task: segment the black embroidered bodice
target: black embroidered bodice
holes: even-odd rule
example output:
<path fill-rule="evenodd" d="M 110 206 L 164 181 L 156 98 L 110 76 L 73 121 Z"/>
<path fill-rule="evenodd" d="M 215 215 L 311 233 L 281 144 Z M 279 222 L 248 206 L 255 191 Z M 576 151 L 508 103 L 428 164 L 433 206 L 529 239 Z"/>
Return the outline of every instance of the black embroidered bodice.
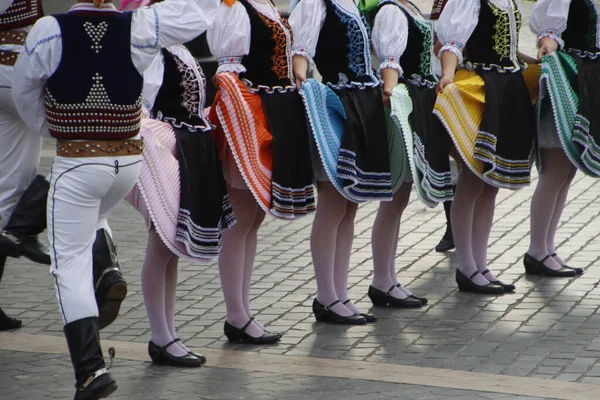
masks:
<path fill-rule="evenodd" d="M 519 57 L 519 40 L 518 36 L 521 25 L 521 14 L 514 0 L 510 0 L 511 8 L 507 9 L 498 5 L 492 0 L 480 0 L 481 8 L 478 23 L 473 33 L 465 46 L 467 67 L 482 67 L 486 69 L 497 68 L 504 70 L 520 70 L 522 63 Z"/>
<path fill-rule="evenodd" d="M 14 0 L 10 6 L 0 16 L 0 31 L 4 31 L 26 27 L 32 25 L 43 16 L 43 10 L 41 0 Z"/>
<path fill-rule="evenodd" d="M 104 140 L 129 138 L 137 135 L 140 130 L 143 78 L 132 62 L 130 44 L 132 13 L 104 12 L 72 12 L 54 16 L 60 25 L 62 45 L 62 55 L 58 68 L 47 81 L 45 92 L 45 105 L 48 124 L 51 135 L 57 138 L 72 139 Z"/>
<path fill-rule="evenodd" d="M 434 79 L 432 69 L 431 62 L 433 51 L 433 27 L 431 23 L 424 18 L 420 19 L 416 18 L 414 14 L 403 5 L 396 0 L 384 0 L 379 3 L 376 11 L 379 12 L 381 8 L 387 5 L 392 5 L 397 7 L 405 14 L 408 21 L 408 39 L 406 49 L 400 58 L 400 64 L 404 73 L 404 78 L 409 78 L 416 76 L 425 78 Z M 411 5 L 416 9 L 416 5 Z"/>
<path fill-rule="evenodd" d="M 163 81 L 152 108 L 152 117 L 170 124 L 178 128 L 185 127 L 192 131 L 199 130 L 206 131 L 210 129 L 210 125 L 203 115 L 205 104 L 206 79 L 199 63 L 184 46 L 173 46 L 162 50 L 164 65 Z"/>
<path fill-rule="evenodd" d="M 265 87 L 269 89 L 276 87 L 287 87 L 292 85 L 293 78 L 291 62 L 291 46 L 293 38 L 291 29 L 286 19 L 280 16 L 278 21 L 262 13 L 255 8 L 246 0 L 238 0 L 246 9 L 249 16 L 251 27 L 251 41 L 249 54 L 243 57 L 242 62 L 247 71 L 240 76 L 255 88 Z"/>
<path fill-rule="evenodd" d="M 578 52 L 584 55 L 593 55 L 600 52 L 598 45 L 598 37 L 600 34 L 598 30 L 599 17 L 597 8 L 593 0 L 572 0 L 570 5 L 566 30 L 562 36 L 565 43 L 565 50 Z"/>
<path fill-rule="evenodd" d="M 314 60 L 318 69 L 322 76 L 324 83 L 342 86 L 353 86 L 353 84 L 374 86 L 378 84 L 378 80 L 373 73 L 371 65 L 370 46 L 370 30 L 368 24 L 364 18 L 344 9 L 332 0 L 325 0 L 326 8 L 326 16 L 317 45 Z"/>

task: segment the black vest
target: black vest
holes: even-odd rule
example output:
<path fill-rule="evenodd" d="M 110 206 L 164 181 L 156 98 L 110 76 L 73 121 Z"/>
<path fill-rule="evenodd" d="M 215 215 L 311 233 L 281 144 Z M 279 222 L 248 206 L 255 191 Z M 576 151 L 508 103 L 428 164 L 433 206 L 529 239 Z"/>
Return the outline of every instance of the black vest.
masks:
<path fill-rule="evenodd" d="M 132 13 L 72 11 L 68 13 L 54 16 L 60 25 L 62 45 L 62 57 L 58 68 L 46 83 L 46 114 L 51 135 L 57 138 L 72 139 L 104 140 L 129 138 L 138 134 L 141 121 L 141 107 L 143 79 L 131 60 L 130 42 Z"/>
<path fill-rule="evenodd" d="M 400 64 L 404 72 L 404 77 L 409 78 L 415 75 L 422 77 L 432 76 L 431 65 L 431 57 L 433 53 L 433 28 L 431 23 L 427 21 L 418 21 L 411 12 L 396 0 L 382 0 L 377 7 L 377 13 L 383 7 L 387 5 L 393 5 L 398 7 L 407 17 L 409 29 L 407 47 L 400 59 Z M 415 4 L 411 5 L 416 8 Z"/>
<path fill-rule="evenodd" d="M 582 53 L 598 53 L 600 50 L 597 46 L 598 24 L 598 12 L 592 0 L 572 0 L 570 5 L 568 18 L 567 27 L 562 37 L 565 43 L 565 50 L 570 51 L 574 51 Z"/>
<path fill-rule="evenodd" d="M 4 31 L 26 27 L 32 25 L 43 16 L 43 12 L 41 0 L 14 0 L 10 6 L 0 16 L 0 31 Z"/>
<path fill-rule="evenodd" d="M 167 122 L 178 128 L 184 126 L 191 130 L 207 130 L 211 127 L 202 116 L 205 105 L 205 96 L 206 80 L 199 63 L 190 55 L 194 62 L 191 65 L 183 60 L 176 54 L 179 49 L 168 48 L 161 51 L 164 57 L 164 67 L 163 80 L 152 109 L 152 117 Z M 181 52 L 190 52 L 182 46 Z"/>
<path fill-rule="evenodd" d="M 291 86 L 291 46 L 293 38 L 291 29 L 286 19 L 281 16 L 281 23 L 271 19 L 258 11 L 246 0 L 238 0 L 246 9 L 249 16 L 251 27 L 251 41 L 249 54 L 243 57 L 242 63 L 247 71 L 240 76 L 250 82 L 252 87 L 266 86 L 270 88 Z"/>
<path fill-rule="evenodd" d="M 481 8 L 478 23 L 473 33 L 465 46 L 467 62 L 475 66 L 481 66 L 485 68 L 489 68 L 493 66 L 507 69 L 518 68 L 522 64 L 519 57 L 518 36 L 521 25 L 521 14 L 514 0 L 510 0 L 515 11 L 506 11 L 497 7 L 490 0 L 480 0 L 481 4 Z M 516 21 L 517 28 L 514 38 L 511 34 L 511 18 Z"/>
<path fill-rule="evenodd" d="M 346 11 L 331 0 L 324 0 L 326 5 L 326 17 L 318 41 L 314 61 L 325 83 L 341 84 L 353 82 L 358 83 L 376 84 L 378 82 L 372 71 L 370 53 L 370 32 L 368 24 L 365 19 Z M 350 42 L 350 36 L 354 39 Z"/>

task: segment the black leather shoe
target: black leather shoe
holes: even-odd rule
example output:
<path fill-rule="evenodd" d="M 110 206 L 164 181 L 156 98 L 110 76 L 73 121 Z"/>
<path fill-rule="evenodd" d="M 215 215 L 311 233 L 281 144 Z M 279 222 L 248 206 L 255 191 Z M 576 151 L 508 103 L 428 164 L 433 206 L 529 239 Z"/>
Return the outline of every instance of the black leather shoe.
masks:
<path fill-rule="evenodd" d="M 372 304 L 376 307 L 409 308 L 419 308 L 423 306 L 423 304 L 421 300 L 414 298 L 408 297 L 404 299 L 399 299 L 391 296 L 391 291 L 397 287 L 395 285 L 390 288 L 388 292 L 384 292 L 373 287 L 369 285 L 368 296 L 372 302 Z"/>
<path fill-rule="evenodd" d="M 318 322 L 325 322 L 334 324 L 347 325 L 364 325 L 368 322 L 365 317 L 361 315 L 342 316 L 334 312 L 331 307 L 341 302 L 337 300 L 329 305 L 325 306 L 316 299 L 314 299 L 312 307 L 315 317 Z"/>
<path fill-rule="evenodd" d="M 193 352 L 194 351 L 189 351 L 188 355 L 189 354 L 199 359 L 202 365 L 204 365 L 205 364 L 207 360 L 206 357 L 201 354 Z M 181 342 L 181 339 L 179 338 L 174 339 L 178 342 Z"/>
<path fill-rule="evenodd" d="M 189 353 L 183 356 L 175 356 L 169 353 L 167 349 L 174 344 L 180 341 L 178 338 L 161 347 L 150 341 L 148 345 L 148 353 L 154 364 L 177 367 L 200 367 L 202 364 L 201 360 L 197 357 Z"/>
<path fill-rule="evenodd" d="M 462 273 L 458 268 L 456 271 L 456 280 L 458 287 L 460 291 L 469 292 L 480 294 L 486 294 L 497 295 L 505 293 L 505 291 L 503 287 L 496 285 L 491 282 L 487 284 L 482 286 L 475 283 L 471 279 L 481 272 L 477 271 L 475 272 L 468 277 Z"/>
<path fill-rule="evenodd" d="M 490 280 L 491 283 L 495 285 L 503 287 L 505 293 L 509 293 L 513 292 L 516 288 L 516 286 L 512 284 L 506 284 L 499 280 L 493 281 Z M 485 277 L 485 275 L 490 273 L 491 272 L 487 269 L 480 273 Z"/>
<path fill-rule="evenodd" d="M 455 249 L 455 246 L 452 233 L 451 230 L 447 230 L 446 232 L 440 241 L 435 248 L 436 253 L 437 252 L 446 252 Z"/>
<path fill-rule="evenodd" d="M 226 321 L 224 325 L 224 333 L 229 342 L 235 343 L 260 345 L 273 344 L 279 341 L 282 336 L 280 333 L 274 333 L 265 331 L 263 335 L 259 337 L 253 337 L 245 331 L 254 320 L 253 316 L 242 328 L 237 328 Z"/>
<path fill-rule="evenodd" d="M 0 256 L 4 256 L 16 258 L 20 257 L 21 255 L 18 242 L 13 240 L 4 233 L 0 232 Z"/>
<path fill-rule="evenodd" d="M 528 254 L 525 254 L 524 259 L 524 265 L 526 274 L 531 275 L 539 275 L 553 277 L 573 277 L 578 275 L 575 269 L 566 269 L 554 270 L 548 267 L 543 263 L 553 255 L 549 254 L 541 260 L 538 260 Z"/>
<path fill-rule="evenodd" d="M 18 319 L 7 316 L 1 308 L 0 310 L 0 331 L 7 331 L 21 328 L 22 324 L 22 321 L 18 320 Z"/>
<path fill-rule="evenodd" d="M 51 260 L 50 255 L 46 253 L 45 249 L 39 241 L 37 236 L 28 236 L 20 239 L 19 248 L 21 255 L 36 263 L 47 265 L 51 265 Z"/>
<path fill-rule="evenodd" d="M 367 323 L 372 323 L 377 322 L 377 318 L 373 315 L 368 314 L 364 313 L 358 313 L 360 314 L 355 314 L 355 315 L 364 317 Z M 341 303 L 344 305 L 348 304 L 350 301 L 350 299 L 347 300 Z"/>
<path fill-rule="evenodd" d="M 92 375 L 82 387 L 78 387 L 75 395 L 74 400 L 97 400 L 109 397 L 113 393 L 117 390 L 118 387 L 116 382 L 106 370 L 96 372 L 99 375 Z"/>
<path fill-rule="evenodd" d="M 428 303 L 428 299 L 425 297 L 420 297 L 413 294 L 412 293 L 409 297 L 413 299 L 415 299 L 421 302 L 423 306 L 427 305 Z M 399 283 L 395 286 L 400 289 L 403 286 Z"/>
<path fill-rule="evenodd" d="M 122 301 L 125 299 L 127 292 L 127 284 L 120 271 L 119 266 L 116 248 L 109 234 L 103 228 L 97 231 L 95 241 L 93 245 L 93 269 L 95 296 L 99 312 L 99 329 L 103 329 L 108 326 L 115 320 L 118 315 Z"/>
<path fill-rule="evenodd" d="M 585 271 L 581 268 L 569 267 L 571 266 L 566 265 L 562 265 L 562 268 L 575 271 L 576 275 L 582 275 L 584 272 Z M 557 256 L 557 253 L 554 253 L 550 256 L 553 257 L 553 258 Z"/>

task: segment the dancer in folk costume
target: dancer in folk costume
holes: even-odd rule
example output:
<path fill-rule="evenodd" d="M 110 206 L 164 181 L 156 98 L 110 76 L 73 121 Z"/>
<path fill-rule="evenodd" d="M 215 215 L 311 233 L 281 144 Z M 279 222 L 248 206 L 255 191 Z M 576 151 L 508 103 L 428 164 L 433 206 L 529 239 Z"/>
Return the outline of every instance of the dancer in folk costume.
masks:
<path fill-rule="evenodd" d="M 319 191 L 319 202 L 311 236 L 311 248 L 317 284 L 317 296 L 313 303 L 313 310 L 317 321 L 345 324 L 362 324 L 375 321 L 373 316 L 362 313 L 350 300 L 347 287 L 350 259 L 354 233 L 354 221 L 359 202 L 370 200 L 392 200 L 390 164 L 384 112 L 381 93 L 381 84 L 371 68 L 369 27 L 353 0 L 301 0 L 292 13 L 290 21 L 294 34 L 294 73 L 302 94 L 312 133 L 313 164 Z M 323 84 L 305 77 L 313 59 L 323 78 Z"/>
<path fill-rule="evenodd" d="M 142 120 L 144 147 L 142 166 L 138 183 L 126 198 L 144 216 L 149 232 L 145 259 L 142 269 L 142 288 L 151 330 L 151 339 L 148 350 L 153 363 L 184 367 L 198 367 L 205 363 L 205 357 L 190 351 L 178 337 L 175 326 L 175 312 L 178 262 L 180 257 L 195 262 L 205 262 L 217 257 L 221 244 L 222 230 L 230 227 L 235 221 L 226 191 L 220 164 L 211 133 L 211 126 L 204 116 L 206 79 L 198 62 L 183 45 L 175 45 L 162 50 L 144 74 L 144 109 L 149 118 Z M 121 10 L 131 10 L 159 2 L 150 0 L 134 0 L 121 2 Z"/>
<path fill-rule="evenodd" d="M 315 212 L 315 199 L 306 121 L 300 97 L 295 89 L 291 67 L 291 48 L 292 34 L 288 24 L 269 0 L 229 0 L 221 4 L 214 26 L 208 31 L 208 42 L 212 52 L 220 62 L 215 81 L 219 89 L 209 119 L 218 126 L 215 135 L 222 159 L 227 188 L 237 221 L 235 226 L 224 233 L 223 248 L 219 257 L 219 268 L 227 310 L 225 334 L 230 342 L 265 344 L 279 341 L 281 334 L 268 332 L 254 317 L 250 305 L 250 287 L 257 245 L 257 233 L 266 213 L 285 219 L 294 219 Z"/>
<path fill-rule="evenodd" d="M 376 8 L 372 42 L 375 53 L 380 59 L 380 69 L 383 80 L 383 103 L 392 108 L 388 121 L 390 157 L 399 158 L 404 166 L 402 174 L 393 178 L 394 199 L 390 202 L 381 202 L 373 228 L 372 237 L 374 272 L 373 281 L 369 289 L 369 295 L 374 305 L 388 305 L 400 308 L 414 308 L 427 304 L 427 299 L 416 297 L 399 283 L 396 277 L 395 260 L 402 214 L 408 203 L 413 182 L 419 198 L 424 204 L 432 207 L 441 202 L 452 199 L 453 189 L 448 155 L 450 144 L 449 138 L 440 122 L 432 113 L 437 96 L 436 89 L 437 79 L 432 68 L 433 46 L 433 26 L 412 3 L 405 0 L 381 0 Z"/>
<path fill-rule="evenodd" d="M 449 0 L 436 25 L 437 34 L 442 46 L 441 53 L 443 74 L 438 85 L 439 95 L 434 111 L 445 126 L 454 143 L 462 165 L 452 209 L 452 224 L 459 266 L 456 272 L 456 280 L 460 290 L 478 293 L 498 294 L 514 291 L 514 285 L 501 283 L 487 267 L 487 247 L 493 220 L 496 194 L 499 188 L 518 189 L 529 184 L 535 128 L 535 115 L 533 103 L 537 94 L 538 65 L 526 65 L 523 61 L 537 61 L 519 54 L 518 41 L 521 17 L 519 0 Z M 456 67 L 463 62 L 463 49 L 467 56 L 464 67 L 456 71 Z"/>
<path fill-rule="evenodd" d="M 538 37 L 538 57 L 542 62 L 541 95 L 538 105 L 539 122 L 538 129 L 538 158 L 539 180 L 531 202 L 531 231 L 530 246 L 524 258 L 525 269 L 528 274 L 539 274 L 551 276 L 568 277 L 583 274 L 583 269 L 569 267 L 562 258 L 557 255 L 555 245 L 555 236 L 566 201 L 571 183 L 578 169 L 588 176 L 600 177 L 600 96 L 600 35 L 598 7 L 593 0 L 538 0 L 530 16 L 530 27 Z"/>
<path fill-rule="evenodd" d="M 143 73 L 163 47 L 190 40 L 206 29 L 212 11 L 218 6 L 215 1 L 170 0 L 132 13 L 121 13 L 109 2 L 98 0 L 93 3 L 80 1 L 68 13 L 40 19 L 31 30 L 22 53 L 15 67 L 12 96 L 21 117 L 35 131 L 48 133 L 57 139 L 57 154 L 51 170 L 47 215 L 53 274 L 66 337 L 76 377 L 76 400 L 105 398 L 117 389 L 116 383 L 106 370 L 99 337 L 98 309 L 94 295 L 92 264 L 92 249 L 98 224 L 104 221 L 136 183 L 141 165 L 142 142 L 139 138 L 142 97 Z M 202 10 L 202 4 L 208 8 L 207 13 Z"/>

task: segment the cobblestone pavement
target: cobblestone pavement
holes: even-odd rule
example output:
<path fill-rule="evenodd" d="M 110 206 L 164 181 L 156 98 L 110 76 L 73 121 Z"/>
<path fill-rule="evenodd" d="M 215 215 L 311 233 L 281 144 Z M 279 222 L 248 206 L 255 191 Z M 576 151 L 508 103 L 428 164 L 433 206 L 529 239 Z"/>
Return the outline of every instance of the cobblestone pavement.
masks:
<path fill-rule="evenodd" d="M 227 345 L 222 332 L 225 310 L 216 266 L 180 262 L 177 320 L 181 337 L 193 347 L 356 361 L 365 361 L 587 383 L 600 384 L 600 355 L 599 270 L 594 268 L 600 255 L 600 182 L 578 175 L 573 185 L 558 236 L 559 252 L 571 265 L 586 268 L 584 276 L 569 280 L 525 277 L 521 259 L 528 246 L 530 188 L 516 192 L 500 191 L 489 250 L 490 266 L 503 280 L 517 283 L 517 293 L 493 298 L 459 293 L 454 282 L 455 254 L 437 254 L 432 250 L 443 233 L 445 222 L 442 208 L 427 209 L 414 196 L 403 218 L 396 263 L 401 281 L 413 291 L 430 299 L 429 305 L 419 310 L 370 310 L 380 319 L 377 324 L 352 328 L 315 324 L 310 308 L 315 288 L 308 240 L 312 218 L 291 222 L 268 219 L 261 229 L 252 295 L 258 318 L 272 328 L 285 334 L 280 344 L 266 347 Z M 187 371 L 160 369 L 141 362 L 119 360 L 114 369 L 121 377 L 121 389 L 115 399 L 156 399 L 201 398 L 395 398 L 400 397 L 426 399 L 461 398 L 522 399 L 514 396 L 326 377 L 320 378 L 216 368 Z M 149 328 L 142 299 L 139 273 L 145 254 L 146 236 L 141 218 L 128 204 L 121 204 L 110 221 L 120 252 L 120 261 L 129 284 L 129 295 L 116 322 L 102 333 L 103 338 L 122 341 L 148 342 Z M 52 284 L 47 269 L 21 260 L 9 260 L 0 290 L 0 304 L 7 312 L 24 320 L 20 332 L 44 335 L 63 334 Z M 65 398 L 72 393 L 70 364 L 64 356 L 0 351 L 0 398 L 15 399 Z M 372 272 L 370 232 L 377 205 L 373 203 L 360 206 L 351 263 L 350 284 L 352 297 L 365 312 L 371 309 L 366 294 Z M 524 46 L 529 53 L 534 50 L 533 39 L 524 27 Z M 48 173 L 51 158 L 43 158 L 43 172 Z M 524 3 L 526 17 L 532 4 Z M 49 2 L 55 9 L 59 2 Z"/>

